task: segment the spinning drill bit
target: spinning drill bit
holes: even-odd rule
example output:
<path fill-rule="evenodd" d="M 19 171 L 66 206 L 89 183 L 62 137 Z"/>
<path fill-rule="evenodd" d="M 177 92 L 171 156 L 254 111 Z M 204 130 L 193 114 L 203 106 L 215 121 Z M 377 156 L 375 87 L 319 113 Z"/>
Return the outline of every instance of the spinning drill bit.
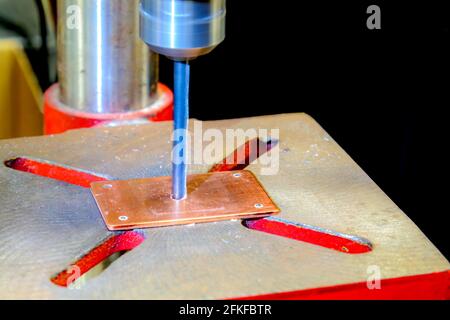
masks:
<path fill-rule="evenodd" d="M 175 97 L 174 110 L 174 149 L 172 163 L 172 197 L 176 200 L 183 200 L 186 196 L 187 160 L 187 138 L 189 110 L 189 79 L 190 73 L 189 60 L 210 52 L 225 39 L 225 0 L 142 0 L 140 9 L 141 23 L 141 37 L 153 51 L 166 56 L 174 60 L 174 93 Z"/>
<path fill-rule="evenodd" d="M 174 200 L 181 200 L 186 197 L 187 157 L 187 136 L 189 113 L 189 93 L 190 69 L 189 60 L 184 61 L 175 61 L 174 66 L 174 144 L 172 176 L 172 195 Z"/>

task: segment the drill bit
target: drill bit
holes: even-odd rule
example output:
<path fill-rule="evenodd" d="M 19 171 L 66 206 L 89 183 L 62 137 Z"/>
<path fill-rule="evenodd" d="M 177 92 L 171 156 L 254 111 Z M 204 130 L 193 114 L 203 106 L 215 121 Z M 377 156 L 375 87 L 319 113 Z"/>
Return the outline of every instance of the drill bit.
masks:
<path fill-rule="evenodd" d="M 189 110 L 189 94 L 190 66 L 188 60 L 179 61 L 175 60 L 174 63 L 174 128 L 173 147 L 172 170 L 172 196 L 174 200 L 181 200 L 187 197 L 187 157 L 188 155 L 187 144 Z"/>
<path fill-rule="evenodd" d="M 140 7 L 140 34 L 142 39 L 150 48 L 154 52 L 174 60 L 174 93 L 175 97 L 174 108 L 174 142 L 172 156 L 172 199 L 181 200 L 186 197 L 187 159 L 187 139 L 189 92 L 189 60 L 209 53 L 225 39 L 226 0 L 205 0 L 199 1 L 189 0 L 142 0 Z"/>

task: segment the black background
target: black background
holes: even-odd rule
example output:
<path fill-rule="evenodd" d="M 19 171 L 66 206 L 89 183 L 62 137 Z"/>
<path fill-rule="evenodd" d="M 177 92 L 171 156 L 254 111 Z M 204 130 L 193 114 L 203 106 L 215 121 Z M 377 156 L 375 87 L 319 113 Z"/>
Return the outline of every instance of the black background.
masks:
<path fill-rule="evenodd" d="M 446 132 L 448 120 L 444 112 L 449 107 L 450 9 L 447 1 L 267 1 L 227 0 L 227 40 L 212 53 L 192 62 L 191 117 L 203 120 L 220 119 L 292 112 L 305 112 L 313 116 L 391 198 L 423 231 L 448 258 L 448 249 L 446 216 L 449 210 L 445 207 L 448 187 L 438 182 L 446 182 L 448 163 L 446 151 L 449 145 Z M 366 26 L 367 6 L 377 4 L 381 9 L 382 30 L 368 30 Z M 161 81 L 172 86 L 172 65 L 169 60 L 161 58 Z"/>
<path fill-rule="evenodd" d="M 24 301 L 0 301 L 0 305 L 5 313 L 10 308 L 12 314 L 28 318 L 31 310 L 34 317 L 41 316 L 46 319 L 60 319 L 62 314 L 69 314 L 76 318 L 81 318 L 87 314 L 109 319 L 117 319 L 140 318 L 150 310 L 153 317 L 158 316 L 170 319 L 288 319 L 301 319 L 312 317 L 316 319 L 334 319 L 338 318 L 353 319 L 358 319 L 362 316 L 372 318 L 379 318 L 397 316 L 401 318 L 423 318 L 430 317 L 430 310 L 436 314 L 445 314 L 448 309 L 448 301 L 309 301 Z M 271 305 L 272 315 L 243 315 L 223 316 L 215 314 L 209 318 L 205 316 L 179 316 L 179 309 L 188 305 L 198 307 L 212 307 L 224 310 L 224 305 L 237 304 L 257 305 L 266 304 Z"/>

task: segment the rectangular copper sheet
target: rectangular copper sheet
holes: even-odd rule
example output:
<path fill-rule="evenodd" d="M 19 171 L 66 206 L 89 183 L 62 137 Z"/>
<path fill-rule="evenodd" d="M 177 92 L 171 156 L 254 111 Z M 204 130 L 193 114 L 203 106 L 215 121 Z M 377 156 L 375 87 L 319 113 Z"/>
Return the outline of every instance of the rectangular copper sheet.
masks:
<path fill-rule="evenodd" d="M 255 176 L 249 171 L 234 171 L 192 175 L 188 176 L 188 197 L 184 200 L 176 201 L 171 198 L 171 177 L 161 177 L 129 180 L 123 181 L 107 181 L 95 182 L 91 184 L 91 191 L 109 230 L 126 230 L 140 228 L 158 227 L 176 225 L 219 221 L 224 220 L 264 217 L 279 212 L 278 208 L 272 201 Z"/>

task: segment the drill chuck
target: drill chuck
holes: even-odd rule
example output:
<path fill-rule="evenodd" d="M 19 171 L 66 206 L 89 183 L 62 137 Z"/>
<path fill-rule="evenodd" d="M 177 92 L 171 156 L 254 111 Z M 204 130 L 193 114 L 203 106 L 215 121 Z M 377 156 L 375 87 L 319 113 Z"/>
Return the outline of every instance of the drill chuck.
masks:
<path fill-rule="evenodd" d="M 183 60 L 195 58 L 210 52 L 225 39 L 225 30 L 226 0 L 142 0 L 140 8 L 141 22 L 140 33 L 141 31 L 141 37 L 153 51 L 176 60 Z"/>

